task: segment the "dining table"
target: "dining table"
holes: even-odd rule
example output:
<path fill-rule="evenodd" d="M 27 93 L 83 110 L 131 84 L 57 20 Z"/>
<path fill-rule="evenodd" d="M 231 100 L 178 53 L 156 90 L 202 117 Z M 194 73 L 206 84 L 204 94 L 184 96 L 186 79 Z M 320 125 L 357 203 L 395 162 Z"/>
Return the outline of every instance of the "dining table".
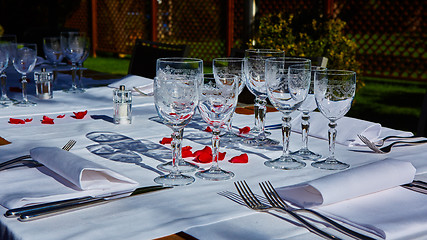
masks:
<path fill-rule="evenodd" d="M 250 239 L 323 239 L 297 222 L 288 214 L 277 212 L 270 213 L 255 211 L 247 207 L 235 188 L 235 181 L 245 181 L 260 199 L 266 200 L 258 184 L 267 180 L 280 190 L 319 179 L 378 164 L 385 164 L 375 170 L 351 180 L 348 185 L 337 183 L 327 185 L 334 192 L 352 192 L 352 187 L 361 184 L 373 185 L 382 178 L 382 170 L 396 162 L 410 163 L 412 171 L 411 180 L 427 181 L 427 144 L 395 147 L 390 153 L 384 154 L 375 153 L 357 139 L 357 134 L 370 134 L 377 139 L 390 135 L 411 135 L 412 133 L 385 127 L 378 123 L 347 117 L 339 120 L 335 155 L 340 160 L 351 165 L 348 170 L 325 170 L 312 167 L 310 161 L 305 161 L 307 165 L 303 169 L 291 170 L 272 169 L 264 165 L 265 161 L 282 155 L 281 143 L 277 146 L 256 147 L 245 144 L 243 136 L 230 141 L 221 138 L 220 152 L 225 152 L 225 159 L 219 162 L 221 168 L 234 172 L 234 178 L 226 181 L 210 181 L 197 178 L 194 183 L 142 194 L 110 200 L 100 204 L 31 221 L 21 221 L 3 215 L 8 209 L 25 205 L 19 200 L 11 200 L 26 193 L 37 195 L 38 188 L 48 188 L 43 181 L 52 182 L 57 180 L 45 166 L 34 166 L 22 164 L 0 171 L 0 240 L 61 239 Z M 133 188 L 158 185 L 153 181 L 157 176 L 167 174 L 156 167 L 172 159 L 171 145 L 161 141 L 171 136 L 172 130 L 164 124 L 158 116 L 152 94 L 142 94 L 133 88 L 143 87 L 150 90 L 150 79 L 134 76 L 120 76 L 85 70 L 83 77 L 84 93 L 69 93 L 62 91 L 71 85 L 71 74 L 64 65 L 56 80 L 52 99 L 38 99 L 35 95 L 34 83 L 30 80 L 27 97 L 37 106 L 25 107 L 10 106 L 0 109 L 0 163 L 23 155 L 34 154 L 35 149 L 60 148 L 71 139 L 77 142 L 69 152 L 70 157 L 77 157 L 112 171 L 129 180 Z M 329 204 L 322 204 L 308 207 L 319 211 L 356 231 L 376 239 L 427 239 L 427 194 L 400 187 L 400 183 L 385 189 L 378 189 Z M 194 152 L 211 145 L 211 134 L 200 115 L 196 113 L 184 130 L 182 146 Z M 132 91 L 132 120 L 130 124 L 115 124 L 113 120 L 113 90 L 122 84 Z M 308 145 L 311 150 L 328 157 L 328 121 L 318 112 L 313 112 Z M 271 133 L 268 137 L 282 142 L 282 114 L 270 107 L 266 117 L 266 130 Z M 245 127 L 254 127 L 253 109 L 240 103 L 233 117 L 233 127 L 236 132 Z M 301 148 L 301 118 L 299 112 L 294 112 L 290 140 L 290 150 L 295 151 Z M 352 239 L 333 229 L 326 223 L 309 215 L 304 216 L 319 228 L 343 239 Z M 19 88 L 18 73 L 8 68 L 8 86 Z M 193 157 L 187 157 L 183 160 L 196 164 L 203 170 L 212 164 L 198 161 Z M 243 154 L 248 156 L 248 162 L 230 160 Z M 16 99 L 21 97 L 20 92 L 8 92 L 9 96 Z M 61 182 L 57 188 L 69 188 L 69 184 Z M 21 124 L 13 124 L 12 119 L 22 119 Z M 397 171 L 388 176 L 392 178 L 401 174 Z M 49 175 L 49 179 L 39 180 L 43 175 Z M 194 171 L 183 174 L 194 176 Z M 84 113 L 83 117 L 76 117 L 80 113 Z"/>

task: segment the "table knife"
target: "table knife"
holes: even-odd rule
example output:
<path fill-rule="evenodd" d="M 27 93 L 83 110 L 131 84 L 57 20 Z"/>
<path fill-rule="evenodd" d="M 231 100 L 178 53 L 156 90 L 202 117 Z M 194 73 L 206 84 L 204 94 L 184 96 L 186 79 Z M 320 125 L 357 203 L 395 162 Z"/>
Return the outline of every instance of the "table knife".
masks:
<path fill-rule="evenodd" d="M 18 220 L 23 221 L 29 221 L 47 217 L 57 215 L 63 213 L 85 208 L 106 203 L 110 201 L 123 198 L 142 194 L 165 189 L 172 188 L 170 187 L 157 185 L 155 186 L 141 187 L 136 189 L 129 195 L 122 193 L 99 197 L 83 197 L 64 200 L 41 204 L 18 208 L 8 210 L 4 215 L 7 217 L 19 217 Z"/>

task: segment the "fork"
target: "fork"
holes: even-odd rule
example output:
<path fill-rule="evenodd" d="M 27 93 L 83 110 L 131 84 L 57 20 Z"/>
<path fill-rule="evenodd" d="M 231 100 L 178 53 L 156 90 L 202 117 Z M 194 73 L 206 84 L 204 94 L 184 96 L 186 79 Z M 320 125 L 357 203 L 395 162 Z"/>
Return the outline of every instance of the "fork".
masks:
<path fill-rule="evenodd" d="M 414 136 L 387 136 L 381 139 L 374 142 L 376 146 L 380 147 L 383 146 L 386 141 L 386 140 L 395 138 L 400 139 L 407 139 L 418 138 L 421 136 L 412 135 Z M 365 137 L 363 135 L 358 135 L 360 139 L 360 136 L 361 136 Z"/>
<path fill-rule="evenodd" d="M 411 142 L 403 141 L 397 141 L 390 144 L 386 146 L 380 148 L 375 145 L 376 144 L 372 142 L 364 136 L 362 135 L 358 135 L 358 136 L 361 140 L 364 143 L 372 150 L 377 153 L 382 153 L 382 154 L 390 152 L 392 147 L 397 144 L 418 145 L 417 144 L 427 143 L 427 139 L 418 141 Z"/>
<path fill-rule="evenodd" d="M 233 182 L 239 194 L 246 204 L 248 208 L 250 208 L 257 211 L 270 213 L 271 210 L 288 213 L 290 215 L 296 220 L 305 226 L 309 230 L 314 233 L 327 239 L 340 239 L 335 236 L 321 230 L 315 226 L 311 224 L 297 214 L 293 212 L 283 208 L 272 207 L 262 203 L 258 199 L 249 187 L 245 181 L 239 181 L 237 182 Z"/>
<path fill-rule="evenodd" d="M 5 169 L 11 166 L 12 165 L 29 161 L 25 159 L 28 159 L 32 157 L 29 155 L 24 155 L 2 163 L 0 163 L 0 171 Z M 62 148 L 63 150 L 68 151 L 76 144 L 76 141 L 74 140 L 69 140 Z"/>
<path fill-rule="evenodd" d="M 356 239 L 375 239 L 370 237 L 369 237 L 354 231 L 344 226 L 325 216 L 318 212 L 311 209 L 293 209 L 282 199 L 269 181 L 265 181 L 267 182 L 259 183 L 260 188 L 272 206 L 275 207 L 289 210 L 290 211 L 296 211 L 301 212 L 299 211 L 310 213 L 322 219 L 334 227 L 338 231 Z"/>

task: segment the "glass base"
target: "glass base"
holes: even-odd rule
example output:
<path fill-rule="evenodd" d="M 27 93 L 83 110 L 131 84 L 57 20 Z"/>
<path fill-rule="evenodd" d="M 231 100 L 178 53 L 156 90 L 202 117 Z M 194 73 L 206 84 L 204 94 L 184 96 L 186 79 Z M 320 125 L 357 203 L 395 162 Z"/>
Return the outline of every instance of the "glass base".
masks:
<path fill-rule="evenodd" d="M 198 172 L 195 175 L 196 177 L 207 180 L 216 181 L 228 180 L 234 177 L 234 173 L 230 171 L 223 170 L 218 168 L 219 169 L 209 169 Z"/>
<path fill-rule="evenodd" d="M 36 106 L 37 104 L 33 102 L 29 101 L 17 101 L 19 102 L 15 102 L 14 105 L 15 106 L 21 107 L 25 107 Z"/>
<path fill-rule="evenodd" d="M 257 129 L 251 129 L 248 133 L 242 134 L 237 133 L 238 136 L 249 138 L 254 138 L 260 134 L 260 131 Z M 272 133 L 268 131 L 264 131 L 265 135 L 266 136 L 270 136 L 271 134 Z"/>
<path fill-rule="evenodd" d="M 308 149 L 305 149 L 303 148 L 299 150 L 291 153 L 290 155 L 295 158 L 299 160 L 302 160 L 315 161 L 321 158 L 323 156 L 319 154 L 313 152 Z"/>
<path fill-rule="evenodd" d="M 193 177 L 175 173 L 171 173 L 166 175 L 160 176 L 155 178 L 154 181 L 155 182 L 164 186 L 181 186 L 188 185 L 194 182 L 195 180 L 195 178 Z"/>
<path fill-rule="evenodd" d="M 311 163 L 311 166 L 321 169 L 332 170 L 342 170 L 350 167 L 350 165 L 339 161 L 334 158 L 329 157 L 323 160 Z"/>
<path fill-rule="evenodd" d="M 195 165 L 197 164 L 190 163 L 186 161 L 182 160 L 177 162 L 177 166 L 180 172 L 193 172 L 199 169 L 199 166 Z M 170 162 L 163 163 L 158 165 L 157 168 L 162 171 L 170 172 L 173 170 L 172 161 L 168 161 Z"/>
<path fill-rule="evenodd" d="M 293 158 L 291 156 L 287 156 L 285 155 L 276 159 L 264 162 L 264 165 L 275 169 L 290 170 L 298 169 L 302 168 L 306 166 L 306 163 Z"/>
<path fill-rule="evenodd" d="M 1 98 L 0 99 L 0 104 L 8 106 L 13 104 L 17 101 L 16 100 L 8 98 L 9 97 L 3 97 Z"/>
<path fill-rule="evenodd" d="M 258 138 L 249 138 L 244 140 L 244 144 L 250 146 L 264 147 L 275 146 L 279 145 L 280 142 L 272 139 L 266 138 L 262 139 Z"/>
<path fill-rule="evenodd" d="M 79 88 L 70 87 L 72 88 L 65 90 L 62 91 L 69 93 L 84 93 L 85 91 L 85 89 Z"/>

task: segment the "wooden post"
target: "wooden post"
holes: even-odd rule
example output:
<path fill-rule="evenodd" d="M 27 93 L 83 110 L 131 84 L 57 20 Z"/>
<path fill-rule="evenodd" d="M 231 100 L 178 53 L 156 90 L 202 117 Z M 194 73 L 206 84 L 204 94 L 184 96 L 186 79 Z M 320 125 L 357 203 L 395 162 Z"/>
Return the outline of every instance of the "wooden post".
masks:
<path fill-rule="evenodd" d="M 92 34 L 92 51 L 91 53 L 94 58 L 96 57 L 96 52 L 98 45 L 98 38 L 97 19 L 97 0 L 91 0 L 91 8 L 92 12 L 91 16 Z"/>
<path fill-rule="evenodd" d="M 333 4 L 334 0 L 324 0 L 325 8 L 324 7 L 325 11 L 325 14 L 328 18 L 333 16 Z"/>
<path fill-rule="evenodd" d="M 152 30 L 151 35 L 152 41 L 156 42 L 157 40 L 157 20 L 158 4 L 157 0 L 152 0 L 152 7 L 151 16 L 152 16 L 151 20 L 152 26 Z"/>
<path fill-rule="evenodd" d="M 230 56 L 231 54 L 231 48 L 233 47 L 234 27 L 234 0 L 228 0 L 227 3 L 227 23 L 226 42 L 226 56 Z"/>

